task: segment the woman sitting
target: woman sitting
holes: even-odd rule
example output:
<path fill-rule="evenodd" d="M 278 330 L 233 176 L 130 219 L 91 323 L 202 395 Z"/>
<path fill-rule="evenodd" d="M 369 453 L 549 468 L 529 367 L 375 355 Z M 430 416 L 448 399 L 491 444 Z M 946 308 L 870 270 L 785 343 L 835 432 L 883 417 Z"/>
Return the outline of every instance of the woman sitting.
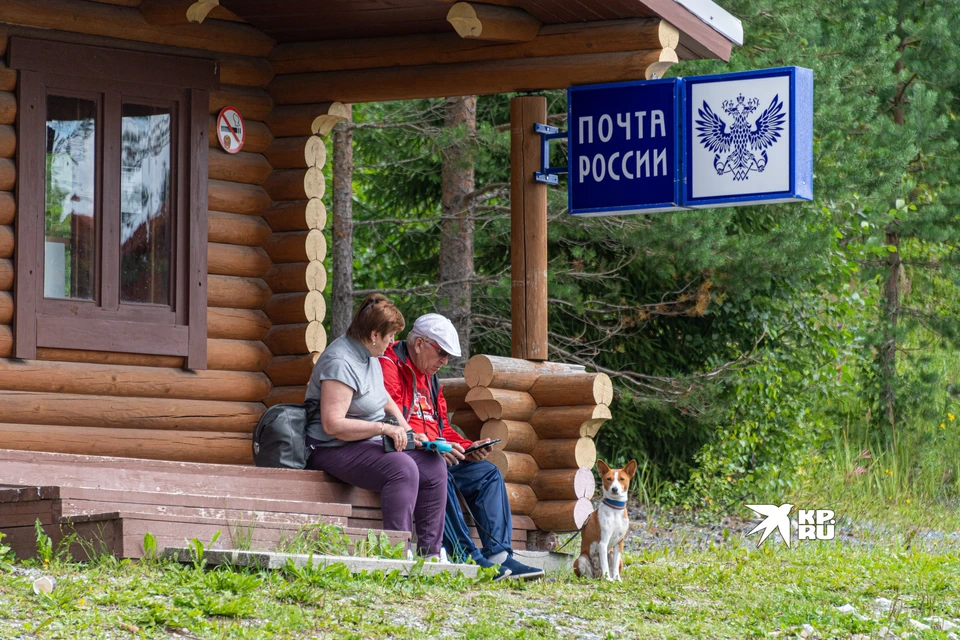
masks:
<path fill-rule="evenodd" d="M 319 419 L 312 420 L 307 431 L 307 443 L 312 449 L 306 468 L 324 471 L 344 482 L 380 493 L 383 529 L 413 532 L 412 519 L 416 521 L 417 546 L 420 554 L 430 557 L 438 555 L 442 544 L 447 486 L 446 462 L 438 453 L 421 450 L 419 436 L 416 450 L 405 451 L 409 426 L 398 407 L 385 390 L 381 367 L 377 359 L 393 343 L 395 334 L 406 326 L 402 314 L 387 298 L 379 294 L 372 294 L 366 298 L 356 313 L 346 333 L 329 344 L 315 364 L 305 398 L 320 400 Z M 384 453 L 381 438 L 392 438 L 397 452 Z M 385 413 L 395 417 L 398 424 L 384 423 Z"/>

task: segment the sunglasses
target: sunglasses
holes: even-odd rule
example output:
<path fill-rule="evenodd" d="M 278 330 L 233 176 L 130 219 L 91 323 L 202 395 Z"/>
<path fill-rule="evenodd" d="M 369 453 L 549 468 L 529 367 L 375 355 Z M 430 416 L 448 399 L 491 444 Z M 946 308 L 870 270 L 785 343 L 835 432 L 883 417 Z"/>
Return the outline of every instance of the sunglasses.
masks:
<path fill-rule="evenodd" d="M 439 358 L 443 359 L 449 357 L 450 354 L 443 349 L 438 345 L 431 342 L 427 340 L 424 340 L 425 343 L 429 345 L 434 349 L 435 349 L 437 353 Z"/>

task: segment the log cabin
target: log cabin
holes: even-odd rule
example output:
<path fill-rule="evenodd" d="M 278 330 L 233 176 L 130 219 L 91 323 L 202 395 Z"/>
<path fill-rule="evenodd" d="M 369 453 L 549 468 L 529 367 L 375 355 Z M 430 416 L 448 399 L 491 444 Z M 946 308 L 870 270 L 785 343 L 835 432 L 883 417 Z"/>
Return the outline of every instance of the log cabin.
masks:
<path fill-rule="evenodd" d="M 326 222 L 324 167 L 330 130 L 357 102 L 560 89 L 571 85 L 655 78 L 684 59 L 727 58 L 743 37 L 739 22 L 710 0 L 488 0 L 484 2 L 352 0 L 2 0 L 0 9 L 0 528 L 21 556 L 33 553 L 33 523 L 38 519 L 56 541 L 68 530 L 98 536 L 112 554 L 140 558 L 144 532 L 152 532 L 162 547 L 223 530 L 219 546 L 232 546 L 236 522 L 255 528 L 254 546 L 272 547 L 307 522 L 339 522 L 351 536 L 379 527 L 379 495 L 342 484 L 320 472 L 252 468 L 251 432 L 265 408 L 279 402 L 300 402 L 314 361 L 325 346 Z M 513 357 L 474 356 L 461 379 L 444 381 L 453 421 L 468 437 L 498 437 L 502 441 L 491 458 L 506 478 L 515 520 L 514 547 L 542 546 L 548 532 L 577 530 L 591 509 L 596 451 L 592 438 L 609 415 L 613 389 L 607 376 L 546 360 L 546 186 L 530 179 L 539 141 L 531 125 L 546 118 L 544 98 L 525 94 L 512 102 Z M 229 153 L 220 146 L 217 116 L 229 105 L 244 117 L 243 149 Z"/>

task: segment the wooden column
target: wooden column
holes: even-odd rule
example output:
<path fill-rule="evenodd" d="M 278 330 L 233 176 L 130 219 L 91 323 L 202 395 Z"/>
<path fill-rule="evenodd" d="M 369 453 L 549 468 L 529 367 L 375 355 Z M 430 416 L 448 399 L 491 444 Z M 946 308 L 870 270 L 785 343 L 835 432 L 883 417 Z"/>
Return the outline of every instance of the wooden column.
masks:
<path fill-rule="evenodd" d="M 541 136 L 534 132 L 534 124 L 546 122 L 546 99 L 542 96 L 522 96 L 511 99 L 511 238 L 512 286 L 512 357 L 540 361 L 548 359 L 547 338 L 547 185 L 533 180 L 533 173 L 539 169 Z"/>

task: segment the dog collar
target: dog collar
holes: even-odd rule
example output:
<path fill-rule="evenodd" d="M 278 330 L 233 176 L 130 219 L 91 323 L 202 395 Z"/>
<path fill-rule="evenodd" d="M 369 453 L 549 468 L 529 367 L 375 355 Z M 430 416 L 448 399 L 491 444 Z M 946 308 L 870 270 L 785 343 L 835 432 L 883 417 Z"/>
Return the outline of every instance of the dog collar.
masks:
<path fill-rule="evenodd" d="M 626 501 L 617 501 L 606 498 L 605 497 L 602 501 L 603 504 L 609 507 L 616 509 L 624 509 L 626 506 Z"/>

